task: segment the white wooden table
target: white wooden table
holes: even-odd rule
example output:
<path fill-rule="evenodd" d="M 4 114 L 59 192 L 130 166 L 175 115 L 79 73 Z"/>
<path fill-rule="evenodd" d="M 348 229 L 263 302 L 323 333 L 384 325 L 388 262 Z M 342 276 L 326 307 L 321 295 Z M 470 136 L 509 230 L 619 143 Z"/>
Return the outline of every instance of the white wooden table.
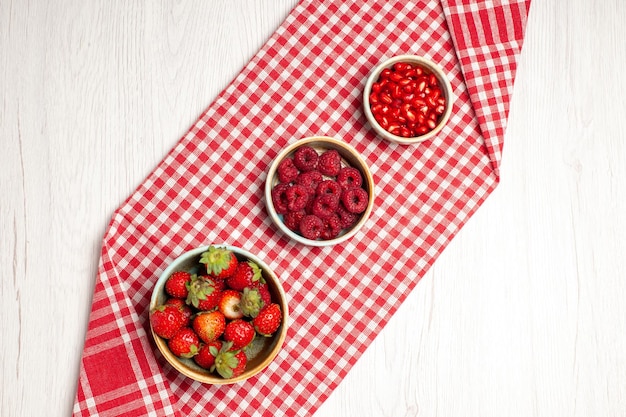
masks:
<path fill-rule="evenodd" d="M 499 187 L 458 235 L 316 416 L 626 416 L 626 47 L 626 4 L 621 0 L 533 0 L 511 108 Z M 1 373 L 0 416 L 67 416 L 71 413 L 102 236 L 112 211 L 131 193 L 274 31 L 297 0 L 227 0 L 162 2 L 32 2 L 0 1 L 0 173 Z"/>

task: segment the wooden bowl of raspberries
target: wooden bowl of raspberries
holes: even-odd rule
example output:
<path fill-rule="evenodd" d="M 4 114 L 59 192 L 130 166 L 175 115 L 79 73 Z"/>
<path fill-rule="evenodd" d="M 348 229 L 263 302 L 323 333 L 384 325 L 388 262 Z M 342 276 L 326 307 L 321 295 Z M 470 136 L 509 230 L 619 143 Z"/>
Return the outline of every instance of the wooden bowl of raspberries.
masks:
<path fill-rule="evenodd" d="M 288 319 L 288 307 L 285 293 L 277 276 L 263 261 L 248 251 L 236 247 L 224 245 L 212 245 L 194 249 L 185 253 L 175 260 L 161 275 L 153 291 L 150 306 L 150 324 L 153 337 L 159 350 L 169 364 L 188 377 L 204 383 L 215 384 L 229 384 L 242 381 L 260 372 L 269 365 L 278 353 L 285 339 Z"/>
<path fill-rule="evenodd" d="M 374 204 L 374 181 L 366 163 L 354 148 L 345 142 L 331 137 L 311 137 L 299 140 L 283 149 L 273 162 L 268 171 L 265 187 L 265 195 L 267 211 L 275 224 L 285 235 L 302 244 L 314 246 L 329 246 L 343 242 L 355 235 L 368 219 Z"/>

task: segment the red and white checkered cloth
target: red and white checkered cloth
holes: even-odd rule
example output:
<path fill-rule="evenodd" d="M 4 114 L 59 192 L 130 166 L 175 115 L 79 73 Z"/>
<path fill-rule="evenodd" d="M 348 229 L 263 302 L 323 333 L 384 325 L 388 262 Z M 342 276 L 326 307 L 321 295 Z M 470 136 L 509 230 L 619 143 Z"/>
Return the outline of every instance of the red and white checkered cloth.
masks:
<path fill-rule="evenodd" d="M 343 0 L 302 0 L 261 50 L 113 216 L 104 239 L 74 409 L 74 416 L 103 415 L 216 415 L 311 415 L 327 398 L 457 232 L 496 187 L 506 121 L 530 0 L 471 1 Z M 153 285 L 168 263 L 188 249 L 212 243 L 234 244 L 260 255 L 283 280 L 291 311 L 290 326 L 283 349 L 267 369 L 244 383 L 226 386 L 200 384 L 182 376 L 159 355 L 149 333 L 148 308 Z M 325 248 L 300 246 L 277 232 L 265 210 L 263 195 L 265 171 L 282 147 L 298 139 L 317 135 L 333 136 L 352 144 L 369 164 L 376 184 L 376 206 L 366 226 L 347 243 Z M 378 62 L 397 54 L 421 54 L 439 63 L 450 78 L 456 99 L 451 119 L 437 139 L 415 146 L 394 145 L 377 138 L 366 122 L 361 107 L 361 94 L 367 75 Z"/>

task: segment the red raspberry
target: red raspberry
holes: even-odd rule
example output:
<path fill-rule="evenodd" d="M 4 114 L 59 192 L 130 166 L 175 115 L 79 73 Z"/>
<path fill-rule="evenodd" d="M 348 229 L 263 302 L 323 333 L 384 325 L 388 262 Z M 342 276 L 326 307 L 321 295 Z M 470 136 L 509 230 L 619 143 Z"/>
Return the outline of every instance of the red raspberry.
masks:
<path fill-rule="evenodd" d="M 293 158 L 294 164 L 300 171 L 304 172 L 311 171 L 317 169 L 318 162 L 319 156 L 316 150 L 309 146 L 305 145 L 300 147 L 294 152 L 294 156 Z"/>
<path fill-rule="evenodd" d="M 332 180 L 324 180 L 317 185 L 316 191 L 316 195 L 321 196 L 319 195 L 328 194 L 335 195 L 338 197 L 340 197 L 342 190 L 341 186 L 336 181 Z"/>
<path fill-rule="evenodd" d="M 302 210 L 306 207 L 309 200 L 310 193 L 306 187 L 298 184 L 295 184 L 290 187 L 285 192 L 287 200 L 287 207 L 289 211 L 297 211 Z"/>
<path fill-rule="evenodd" d="M 314 199 L 313 204 L 311 208 L 313 214 L 322 219 L 326 218 L 335 213 L 339 204 L 339 199 L 336 195 L 330 194 L 324 194 L 319 196 Z"/>
<path fill-rule="evenodd" d="M 272 202 L 277 213 L 282 215 L 288 211 L 288 200 L 286 192 L 290 187 L 290 185 L 285 183 L 280 183 L 273 187 L 271 192 Z"/>
<path fill-rule="evenodd" d="M 341 221 L 339 217 L 336 213 L 331 213 L 333 214 L 323 220 L 324 225 L 320 235 L 321 239 L 328 240 L 336 238 L 340 233 L 342 229 Z"/>
<path fill-rule="evenodd" d="M 346 209 L 350 212 L 355 213 L 361 213 L 365 211 L 367 207 L 369 198 L 368 193 L 364 189 L 360 188 L 352 188 L 343 192 L 341 196 L 341 201 Z"/>
<path fill-rule="evenodd" d="M 299 173 L 299 171 L 296 167 L 292 158 L 285 158 L 279 165 L 277 169 L 278 178 L 281 183 L 289 183 L 295 180 Z"/>
<path fill-rule="evenodd" d="M 317 240 L 320 236 L 324 226 L 322 219 L 314 215 L 306 215 L 301 221 L 299 226 L 301 234 L 306 238 L 312 240 Z"/>
<path fill-rule="evenodd" d="M 315 169 L 311 171 L 305 172 L 299 174 L 295 181 L 296 184 L 304 185 L 305 186 L 311 188 L 315 191 L 319 183 L 323 181 L 324 179 L 321 173 Z"/>
<path fill-rule="evenodd" d="M 291 230 L 295 232 L 299 232 L 299 224 L 303 217 L 307 214 L 303 209 L 299 211 L 292 211 L 288 212 L 283 215 L 283 221 L 286 227 Z"/>
<path fill-rule="evenodd" d="M 332 176 L 337 176 L 341 168 L 341 157 L 338 151 L 334 149 L 330 149 L 321 154 L 319 158 L 318 165 L 318 169 L 323 175 Z"/>
<path fill-rule="evenodd" d="M 350 228 L 356 224 L 360 216 L 358 214 L 349 212 L 344 206 L 342 202 L 338 208 L 336 212 L 340 220 L 342 228 L 346 229 Z"/>
<path fill-rule="evenodd" d="M 343 167 L 337 176 L 337 182 L 341 185 L 342 189 L 346 190 L 350 188 L 357 188 L 362 186 L 363 179 L 359 170 L 353 167 Z"/>

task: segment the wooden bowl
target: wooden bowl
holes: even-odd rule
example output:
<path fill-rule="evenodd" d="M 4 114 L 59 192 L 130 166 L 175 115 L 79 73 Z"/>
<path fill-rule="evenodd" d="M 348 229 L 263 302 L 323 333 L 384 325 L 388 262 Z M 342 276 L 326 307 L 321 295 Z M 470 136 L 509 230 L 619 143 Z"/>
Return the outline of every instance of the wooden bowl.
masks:
<path fill-rule="evenodd" d="M 271 165 L 268 171 L 265 186 L 265 197 L 267 210 L 276 227 L 288 237 L 304 245 L 317 246 L 328 246 L 341 243 L 351 238 L 361 229 L 368 219 L 374 206 L 375 188 L 372 175 L 367 164 L 355 149 L 344 141 L 329 137 L 317 136 L 298 140 L 285 148 L 280 152 Z M 359 170 L 363 179 L 363 187 L 367 192 L 369 197 L 366 210 L 360 214 L 357 222 L 350 229 L 344 229 L 336 238 L 325 240 L 314 240 L 306 238 L 300 234 L 288 228 L 283 221 L 283 216 L 277 212 L 272 200 L 272 188 L 279 183 L 277 171 L 280 164 L 284 159 L 292 157 L 295 151 L 302 146 L 309 146 L 315 149 L 320 154 L 329 149 L 337 150 L 341 157 L 343 166 L 351 166 Z"/>
<path fill-rule="evenodd" d="M 399 55 L 391 58 L 378 65 L 372 72 L 368 78 L 363 93 L 363 106 L 365 115 L 368 121 L 376 133 L 383 138 L 393 143 L 405 145 L 420 143 L 431 139 L 439 133 L 447 123 L 451 114 L 454 99 L 450 82 L 439 65 L 423 57 L 412 55 Z M 418 66 L 436 77 L 441 91 L 446 100 L 444 112 L 438 117 L 435 128 L 419 136 L 405 137 L 391 133 L 382 126 L 376 119 L 373 114 L 370 99 L 373 84 L 378 81 L 382 71 L 388 68 L 392 68 L 398 62 L 409 63 Z"/>
<path fill-rule="evenodd" d="M 169 364 L 186 376 L 200 382 L 211 384 L 231 384 L 245 380 L 257 374 L 267 367 L 277 355 L 283 344 L 287 332 L 289 312 L 286 295 L 278 278 L 268 265 L 252 253 L 237 247 L 225 245 L 213 245 L 227 248 L 235 253 L 239 261 L 252 260 L 261 268 L 263 276 L 268 285 L 273 302 L 277 303 L 280 307 L 282 312 L 282 325 L 272 337 L 263 338 L 263 346 L 255 356 L 249 358 L 244 373 L 236 377 L 226 379 L 199 366 L 191 359 L 180 358 L 171 353 L 167 345 L 167 341 L 155 334 L 151 329 L 156 345 Z M 174 271 L 183 270 L 193 273 L 206 272 L 200 269 L 205 266 L 199 263 L 201 254 L 208 250 L 208 245 L 191 250 L 183 254 L 170 264 L 166 270 L 160 276 L 153 290 L 150 306 L 150 311 L 165 302 L 168 298 L 164 289 L 166 281 Z"/>

